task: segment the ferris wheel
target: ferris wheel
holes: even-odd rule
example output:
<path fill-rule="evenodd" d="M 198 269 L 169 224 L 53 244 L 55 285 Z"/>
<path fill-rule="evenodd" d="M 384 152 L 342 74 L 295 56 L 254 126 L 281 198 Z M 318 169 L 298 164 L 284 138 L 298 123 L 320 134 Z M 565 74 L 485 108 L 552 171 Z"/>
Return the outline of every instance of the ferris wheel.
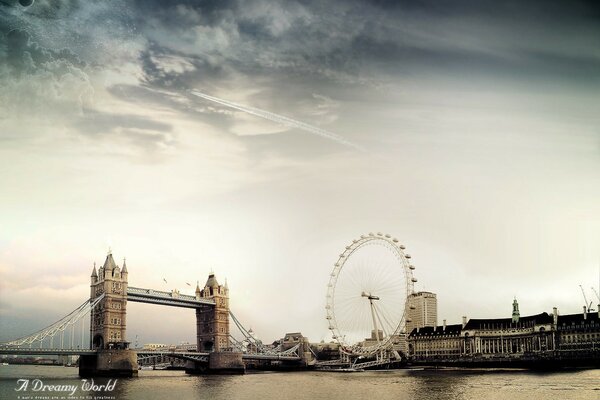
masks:
<path fill-rule="evenodd" d="M 406 319 L 407 298 L 413 291 L 414 284 L 417 280 L 412 273 L 415 268 L 410 262 L 411 256 L 404 251 L 405 247 L 389 235 L 370 233 L 352 241 L 340 255 L 330 275 L 327 292 L 326 316 L 333 339 L 340 344 L 342 352 L 347 355 L 367 356 L 375 353 L 379 350 L 390 347 L 403 332 Z"/>

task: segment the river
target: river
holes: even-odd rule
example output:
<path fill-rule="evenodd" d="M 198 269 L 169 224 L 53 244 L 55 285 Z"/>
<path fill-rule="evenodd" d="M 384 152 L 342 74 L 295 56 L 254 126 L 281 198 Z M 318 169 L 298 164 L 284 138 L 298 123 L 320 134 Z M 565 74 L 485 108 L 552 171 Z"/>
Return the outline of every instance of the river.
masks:
<path fill-rule="evenodd" d="M 112 391 L 82 390 L 82 380 L 77 376 L 78 369 L 73 367 L 9 365 L 0 367 L 0 399 L 39 400 L 95 399 L 100 400 L 148 400 L 171 399 L 179 400 L 198 399 L 228 400 L 241 399 L 316 399 L 339 400 L 360 399 L 393 400 L 478 399 L 561 399 L 600 400 L 600 370 L 578 370 L 542 373 L 518 370 L 408 370 L 374 371 L 347 373 L 322 372 L 250 373 L 245 375 L 229 376 L 188 376 L 182 371 L 139 371 L 138 378 L 118 379 Z M 63 391 L 34 391 L 37 379 L 37 385 Z M 109 383 L 108 379 L 93 379 L 96 385 Z M 22 391 L 16 391 L 27 378 L 28 387 Z M 68 387 L 73 386 L 74 392 L 73 397 Z"/>

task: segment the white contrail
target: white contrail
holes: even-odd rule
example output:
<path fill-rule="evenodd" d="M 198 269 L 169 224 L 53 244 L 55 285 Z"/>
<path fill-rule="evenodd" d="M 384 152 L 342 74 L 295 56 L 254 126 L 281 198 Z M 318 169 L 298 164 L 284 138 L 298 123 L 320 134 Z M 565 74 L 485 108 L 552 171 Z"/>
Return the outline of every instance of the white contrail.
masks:
<path fill-rule="evenodd" d="M 287 117 L 256 108 L 238 104 L 233 102 L 205 94 L 197 90 L 192 90 L 191 93 L 196 96 L 212 101 L 216 103 L 254 115 L 286 126 L 300 129 L 329 139 L 361 151 L 365 150 L 357 145 L 343 138 L 336 134 Z"/>

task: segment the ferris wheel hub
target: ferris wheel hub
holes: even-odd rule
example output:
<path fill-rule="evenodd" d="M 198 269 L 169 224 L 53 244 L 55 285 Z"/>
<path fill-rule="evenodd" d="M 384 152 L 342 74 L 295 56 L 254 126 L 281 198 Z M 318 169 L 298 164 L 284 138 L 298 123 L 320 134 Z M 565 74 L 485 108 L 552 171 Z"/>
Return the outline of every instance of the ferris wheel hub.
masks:
<path fill-rule="evenodd" d="M 380 300 L 379 296 L 372 295 L 371 293 L 363 291 L 361 294 L 361 297 L 365 297 L 369 299 L 370 300 Z"/>

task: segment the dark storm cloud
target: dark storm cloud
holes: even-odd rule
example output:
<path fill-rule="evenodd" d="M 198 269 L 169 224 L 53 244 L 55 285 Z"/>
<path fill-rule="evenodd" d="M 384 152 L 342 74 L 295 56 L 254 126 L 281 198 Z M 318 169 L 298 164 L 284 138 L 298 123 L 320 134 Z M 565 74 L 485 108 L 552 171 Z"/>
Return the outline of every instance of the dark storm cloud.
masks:
<path fill-rule="evenodd" d="M 186 89 L 194 86 L 198 83 L 206 81 L 227 79 L 227 72 L 223 66 L 213 63 L 206 59 L 198 55 L 188 54 L 162 46 L 160 46 L 155 43 L 149 43 L 146 49 L 141 52 L 140 57 L 140 62 L 144 75 L 142 79 L 143 83 L 155 86 L 175 89 Z M 162 66 L 158 60 L 162 58 L 167 58 L 186 62 L 187 70 L 182 72 L 178 72 L 173 70 L 169 70 Z"/>
<path fill-rule="evenodd" d="M 253 89 L 247 104 L 300 119 L 310 116 L 315 106 L 312 95 L 318 93 L 341 100 L 352 99 L 358 92 L 367 93 L 403 77 L 440 77 L 456 79 L 504 80 L 519 84 L 535 84 L 541 82 L 575 84 L 589 89 L 600 83 L 599 5 L 592 1 L 529 2 L 457 1 L 301 1 L 279 2 L 257 0 L 197 1 L 137 0 L 133 2 L 90 3 L 76 0 L 39 0 L 24 12 L 0 6 L 0 27 L 2 31 L 0 50 L 15 74 L 31 73 L 46 67 L 45 60 L 60 59 L 66 68 L 118 68 L 122 63 L 134 61 L 140 69 L 138 91 L 133 84 L 109 86 L 108 91 L 120 99 L 170 108 L 227 130 L 232 126 L 231 113 L 217 105 L 190 99 L 186 90 L 197 89 L 210 93 Z M 136 43 L 135 56 L 127 60 L 110 46 L 116 43 Z M 16 25 L 22 26 L 29 36 L 11 33 Z M 94 131 L 94 127 L 83 121 L 77 126 Z M 175 93 L 179 98 L 163 94 L 163 90 Z"/>
<path fill-rule="evenodd" d="M 52 69 L 53 74 L 60 75 L 68 72 L 68 67 L 85 68 L 85 63 L 77 57 L 77 55 L 68 49 L 53 50 L 42 47 L 37 43 L 32 41 L 29 33 L 23 30 L 15 29 L 6 33 L 4 40 L 5 50 L 4 56 L 6 65 L 12 68 L 15 74 L 27 73 L 31 73 L 41 69 L 47 69 L 48 64 L 57 61 L 63 61 L 63 69 Z"/>
<path fill-rule="evenodd" d="M 289 2 L 284 5 L 259 1 L 197 2 L 192 1 L 168 2 L 138 2 L 145 19 L 139 21 L 142 30 L 159 28 L 162 33 L 148 50 L 182 55 L 194 60 L 195 71 L 166 73 L 147 61 L 147 52 L 142 55 L 147 81 L 156 84 L 189 85 L 226 78 L 228 73 L 236 72 L 246 76 L 267 76 L 279 71 L 291 77 L 301 75 L 308 82 L 319 77 L 345 84 L 362 84 L 385 80 L 400 73 L 423 72 L 457 74 L 463 73 L 524 79 L 535 78 L 581 81 L 588 78 L 597 79 L 600 74 L 594 72 L 598 59 L 599 44 L 589 38 L 600 31 L 596 22 L 599 7 L 593 2 L 537 2 L 525 4 L 518 2 L 465 1 L 373 2 Z M 217 46 L 212 43 L 220 35 L 223 43 Z M 195 34 L 203 29 L 208 29 L 205 36 Z"/>
<path fill-rule="evenodd" d="M 39 16 L 43 18 L 68 18 L 76 10 L 81 7 L 82 3 L 80 0 L 37 0 L 34 5 L 28 10 L 31 14 Z"/>
<path fill-rule="evenodd" d="M 417 11 L 430 14 L 447 15 L 458 15 L 481 14 L 496 15 L 500 14 L 511 15 L 525 15 L 533 17 L 552 16 L 558 18 L 573 15 L 584 15 L 594 17 L 600 17 L 600 6 L 596 0 L 530 0 L 526 2 L 515 0 L 494 1 L 490 0 L 417 0 L 408 1 L 387 0 L 366 0 L 362 2 L 387 10 Z"/>
<path fill-rule="evenodd" d="M 325 3 L 317 1 L 268 2 L 259 0 L 245 1 L 180 1 L 136 0 L 124 11 L 114 2 L 115 13 L 107 9 L 93 12 L 98 24 L 107 24 L 106 35 L 115 34 L 115 25 L 132 25 L 139 34 L 147 39 L 147 49 L 139 56 L 148 81 L 160 85 L 186 85 L 194 81 L 223 77 L 228 68 L 246 74 L 268 74 L 270 70 L 282 69 L 287 72 L 308 75 L 325 75 L 330 78 L 377 74 L 370 67 L 380 68 L 385 73 L 412 68 L 441 69 L 448 65 L 462 65 L 483 71 L 495 62 L 516 75 L 528 68 L 552 75 L 556 71 L 547 62 L 551 57 L 561 62 L 560 74 L 564 66 L 573 67 L 577 75 L 579 59 L 563 52 L 570 49 L 597 59 L 598 45 L 589 39 L 595 33 L 600 33 L 597 23 L 600 15 L 600 6 L 594 1 L 517 2 L 469 1 L 334 1 Z M 62 18 L 66 29 L 74 13 L 92 5 L 76 0 L 40 0 L 24 14 L 3 16 L 0 20 L 5 26 L 17 17 L 26 24 L 42 23 Z M 151 54 L 173 55 L 188 58 L 197 71 L 165 71 L 151 61 Z M 537 57 L 543 53 L 549 53 L 545 61 Z M 75 38 L 86 33 L 73 31 Z M 512 56 L 518 57 L 518 62 L 511 64 Z"/>
<path fill-rule="evenodd" d="M 219 89 L 234 92 L 238 89 L 252 88 L 256 91 L 246 102 L 250 105 L 297 118 L 315 121 L 310 113 L 312 104 L 302 104 L 315 93 L 323 93 L 341 100 L 352 100 L 358 90 L 364 94 L 399 77 L 440 77 L 457 80 L 501 81 L 519 84 L 535 85 L 541 82 L 577 84 L 585 88 L 600 83 L 599 45 L 590 32 L 600 33 L 600 27 L 594 24 L 597 13 L 593 2 L 538 2 L 523 4 L 517 2 L 461 1 L 376 2 L 360 1 L 327 2 L 301 1 L 282 3 L 255 1 L 178 1 L 174 2 L 142 1 L 135 3 L 140 13 L 137 22 L 140 32 L 151 39 L 139 57 L 144 83 L 148 90 L 145 97 L 217 126 L 225 131 L 232 127 L 232 115 L 222 106 L 188 99 L 182 103 L 161 95 L 149 94 L 153 89 L 174 91 L 185 97 L 188 89 L 200 89 L 209 94 Z M 268 137 L 239 139 L 250 145 L 276 142 Z M 172 68 L 173 60 L 186 64 L 184 68 Z"/>
<path fill-rule="evenodd" d="M 175 14 L 168 12 L 179 7 L 184 7 L 200 12 L 193 17 L 201 18 L 202 24 L 212 25 L 216 25 L 220 23 L 225 12 L 238 9 L 240 5 L 237 0 L 178 0 L 172 1 L 150 0 L 134 0 L 135 6 L 140 12 L 140 18 L 145 15 L 156 16 L 162 16 L 161 21 L 166 24 L 175 27 L 186 28 L 180 24 L 181 22 L 181 15 L 178 19 Z"/>

